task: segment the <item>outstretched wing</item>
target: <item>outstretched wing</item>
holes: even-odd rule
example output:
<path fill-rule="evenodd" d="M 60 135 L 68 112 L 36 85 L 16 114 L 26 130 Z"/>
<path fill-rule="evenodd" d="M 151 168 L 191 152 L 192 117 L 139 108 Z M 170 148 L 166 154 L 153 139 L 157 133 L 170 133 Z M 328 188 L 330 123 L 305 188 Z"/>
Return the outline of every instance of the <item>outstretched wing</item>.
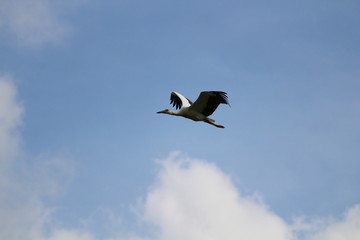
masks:
<path fill-rule="evenodd" d="M 220 91 L 203 91 L 205 92 L 201 92 L 197 100 L 191 105 L 190 109 L 194 111 L 199 112 L 206 116 L 208 116 L 212 114 L 217 108 L 220 104 L 229 104 L 228 101 L 227 93 Z"/>
<path fill-rule="evenodd" d="M 172 92 L 170 98 L 170 104 L 171 104 L 177 109 L 179 109 L 185 107 L 190 107 L 192 104 L 192 102 L 188 99 L 182 95 L 176 92 Z"/>

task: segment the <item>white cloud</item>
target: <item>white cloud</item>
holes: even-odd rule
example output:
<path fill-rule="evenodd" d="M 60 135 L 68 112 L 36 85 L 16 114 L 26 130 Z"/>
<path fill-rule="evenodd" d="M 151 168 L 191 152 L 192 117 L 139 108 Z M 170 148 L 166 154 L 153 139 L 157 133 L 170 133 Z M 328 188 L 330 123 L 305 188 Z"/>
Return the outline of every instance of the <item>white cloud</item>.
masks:
<path fill-rule="evenodd" d="M 304 220 L 304 218 L 298 218 L 292 223 L 287 223 L 281 217 L 270 211 L 268 207 L 256 196 L 243 196 L 233 184 L 231 178 L 214 165 L 205 161 L 181 157 L 178 153 L 173 153 L 166 160 L 160 161 L 161 166 L 156 183 L 150 190 L 144 201 L 142 219 L 156 228 L 152 239 L 158 240 L 197 239 L 217 239 L 278 240 L 284 239 L 289 240 L 360 240 L 360 205 L 355 206 L 347 211 L 343 219 L 335 221 L 331 218 L 324 218 Z"/>
<path fill-rule="evenodd" d="M 52 42 L 59 42 L 66 36 L 69 31 L 68 27 L 64 21 L 60 20 L 53 1 L 45 0 L 2 0 L 0 3 L 0 29 L 3 33 L 1 38 L 11 40 L 11 37 L 4 36 L 4 33 L 11 34 L 21 44 L 35 46 L 45 43 Z"/>
<path fill-rule="evenodd" d="M 144 219 L 154 225 L 158 228 L 158 234 L 156 238 L 160 240 L 170 239 L 174 240 L 179 239 L 205 239 L 209 240 L 214 239 L 244 239 L 251 240 L 266 239 L 283 240 L 292 238 L 290 228 L 280 217 L 273 213 L 260 201 L 255 197 L 245 197 L 240 194 L 232 183 L 229 177 L 223 173 L 214 165 L 203 161 L 186 159 L 188 160 L 178 159 L 177 161 L 173 155 L 170 158 L 162 162 L 162 169 L 159 174 L 159 178 L 157 184 L 151 191 L 146 198 L 144 209 Z"/>

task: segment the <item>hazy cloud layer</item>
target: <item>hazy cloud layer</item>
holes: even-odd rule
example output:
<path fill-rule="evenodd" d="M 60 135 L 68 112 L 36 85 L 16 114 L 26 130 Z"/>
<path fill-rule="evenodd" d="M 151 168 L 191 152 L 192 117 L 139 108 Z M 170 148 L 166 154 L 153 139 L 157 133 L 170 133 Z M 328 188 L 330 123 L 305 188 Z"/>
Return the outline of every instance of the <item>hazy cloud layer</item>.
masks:
<path fill-rule="evenodd" d="M 315 221 L 300 221 L 293 223 L 288 223 L 275 213 L 257 196 L 244 196 L 233 184 L 230 177 L 213 164 L 200 160 L 187 158 L 175 153 L 160 162 L 160 168 L 155 182 L 148 191 L 139 207 L 139 219 L 151 227 L 145 229 L 146 237 L 141 234 L 131 234 L 132 237 L 115 236 L 101 239 L 110 240 L 151 240 L 203 239 L 210 240 L 214 239 L 281 240 L 356 240 L 360 239 L 360 205 L 356 205 L 348 210 L 341 219 L 319 219 Z M 20 137 L 16 130 L 21 122 L 22 107 L 17 98 L 16 88 L 10 76 L 0 76 L 0 174 L 0 239 L 15 240 L 94 240 L 99 239 L 93 229 L 65 229 L 55 225 L 52 213 L 54 208 L 46 205 L 43 196 L 59 192 L 63 183 L 72 176 L 72 168 L 59 158 L 51 158 L 39 162 L 37 166 L 27 164 L 22 159 L 23 155 L 19 146 Z M 115 218 L 114 224 L 120 225 L 121 221 Z M 47 181 L 50 185 L 39 183 Z"/>

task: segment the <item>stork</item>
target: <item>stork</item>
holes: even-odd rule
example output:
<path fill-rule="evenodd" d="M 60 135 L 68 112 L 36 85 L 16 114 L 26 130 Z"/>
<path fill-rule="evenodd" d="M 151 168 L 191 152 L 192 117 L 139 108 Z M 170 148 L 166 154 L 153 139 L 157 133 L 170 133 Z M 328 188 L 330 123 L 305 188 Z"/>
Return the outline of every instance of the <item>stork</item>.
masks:
<path fill-rule="evenodd" d="M 187 98 L 180 94 L 176 92 L 172 92 L 170 98 L 170 102 L 175 108 L 181 110 L 175 111 L 170 109 L 166 109 L 162 111 L 156 112 L 159 113 L 167 114 L 171 115 L 180 116 L 197 121 L 202 121 L 210 124 L 219 128 L 225 128 L 221 125 L 215 124 L 215 120 L 208 118 L 217 108 L 221 104 L 228 104 L 227 93 L 220 91 L 202 91 L 194 103 Z"/>

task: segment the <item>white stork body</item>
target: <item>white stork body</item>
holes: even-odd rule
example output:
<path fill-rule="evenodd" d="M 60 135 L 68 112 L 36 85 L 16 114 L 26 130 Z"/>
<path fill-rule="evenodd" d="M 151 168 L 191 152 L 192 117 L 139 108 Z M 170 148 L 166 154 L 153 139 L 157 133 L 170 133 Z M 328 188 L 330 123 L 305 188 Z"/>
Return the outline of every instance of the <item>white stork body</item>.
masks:
<path fill-rule="evenodd" d="M 193 103 L 188 99 L 182 95 L 176 92 L 171 92 L 170 102 L 176 109 L 180 109 L 179 111 L 175 111 L 167 109 L 160 111 L 156 113 L 162 113 L 171 115 L 180 116 L 197 121 L 203 121 L 212 125 L 220 128 L 224 128 L 224 126 L 215 124 L 215 120 L 208 118 L 216 109 L 220 104 L 228 104 L 227 96 L 225 92 L 217 91 L 205 91 L 201 92 L 197 100 Z"/>

